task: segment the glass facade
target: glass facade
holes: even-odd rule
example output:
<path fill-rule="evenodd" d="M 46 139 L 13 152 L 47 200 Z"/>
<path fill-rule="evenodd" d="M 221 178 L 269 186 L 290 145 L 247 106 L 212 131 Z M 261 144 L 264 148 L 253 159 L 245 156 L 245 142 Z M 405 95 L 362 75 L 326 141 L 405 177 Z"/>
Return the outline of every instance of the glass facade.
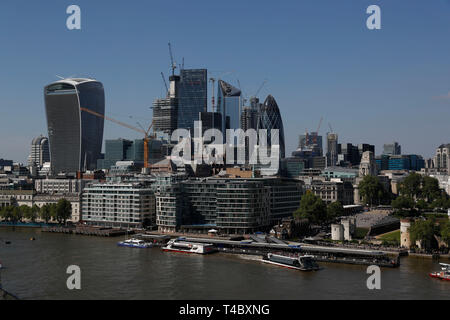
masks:
<path fill-rule="evenodd" d="M 226 81 L 219 80 L 218 83 L 217 111 L 222 114 L 222 133 L 224 133 L 225 135 L 226 129 L 240 129 L 240 104 L 241 100 L 240 98 L 241 94 L 240 90 L 225 82 Z M 227 128 L 226 118 L 229 118 L 229 124 Z"/>
<path fill-rule="evenodd" d="M 50 153 L 52 172 L 55 174 L 62 172 L 67 173 L 76 173 L 77 171 L 92 170 L 96 168 L 97 160 L 100 158 L 102 145 L 104 124 L 104 119 L 80 110 L 81 107 L 88 109 L 103 115 L 105 111 L 105 101 L 103 85 L 97 81 L 89 79 L 65 79 L 49 85 L 45 87 L 44 92 L 50 147 Z"/>
<path fill-rule="evenodd" d="M 207 69 L 182 69 L 180 73 L 179 95 L 178 108 L 177 127 L 190 130 L 192 135 L 194 127 L 194 121 L 199 121 L 199 113 L 207 111 Z"/>
<path fill-rule="evenodd" d="M 260 113 L 258 124 L 258 130 L 263 129 L 267 129 L 268 144 L 266 145 L 270 146 L 271 140 L 271 129 L 278 129 L 279 131 L 280 157 L 281 159 L 285 158 L 285 144 L 284 131 L 283 124 L 279 108 L 273 96 L 269 95 L 266 99 L 264 103 L 261 108 Z"/>

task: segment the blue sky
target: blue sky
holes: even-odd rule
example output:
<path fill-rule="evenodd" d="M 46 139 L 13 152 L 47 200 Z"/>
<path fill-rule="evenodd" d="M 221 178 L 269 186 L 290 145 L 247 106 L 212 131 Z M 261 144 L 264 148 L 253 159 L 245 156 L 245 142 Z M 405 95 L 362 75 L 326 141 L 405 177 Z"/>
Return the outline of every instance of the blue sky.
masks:
<path fill-rule="evenodd" d="M 316 129 L 320 119 L 324 117 L 321 134 L 328 132 L 328 121 L 339 135 L 340 142 L 375 143 L 377 154 L 381 153 L 383 143 L 398 141 L 405 153 L 416 153 L 431 156 L 439 144 L 450 142 L 450 0 L 404 0 L 388 1 L 342 0 L 216 1 L 212 0 L 172 1 L 131 0 L 127 1 L 59 0 L 22 1 L 2 0 L 0 4 L 0 157 L 25 162 L 28 155 L 32 138 L 47 131 L 42 87 L 62 76 L 92 76 L 104 83 L 108 115 L 131 124 L 151 122 L 151 102 L 164 94 L 160 71 L 168 73 L 170 64 L 167 42 L 171 41 L 178 64 L 184 56 L 186 68 L 207 68 L 212 76 L 220 77 L 236 85 L 239 78 L 244 95 L 253 95 L 264 80 L 269 80 L 261 93 L 262 99 L 270 93 L 276 98 L 283 116 L 288 154 L 297 146 L 299 134 Z M 82 30 L 69 32 L 66 27 L 66 8 L 72 4 L 80 5 L 82 12 Z M 366 29 L 366 8 L 372 4 L 380 5 L 382 12 L 382 30 Z M 105 123 L 105 138 L 140 138 L 139 134 L 111 123 Z"/>

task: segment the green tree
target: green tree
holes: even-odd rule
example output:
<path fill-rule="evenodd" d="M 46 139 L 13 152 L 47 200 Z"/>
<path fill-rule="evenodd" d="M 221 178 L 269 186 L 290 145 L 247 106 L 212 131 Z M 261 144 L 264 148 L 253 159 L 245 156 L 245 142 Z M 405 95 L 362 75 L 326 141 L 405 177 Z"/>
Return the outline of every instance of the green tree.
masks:
<path fill-rule="evenodd" d="M 57 221 L 58 217 L 57 216 L 57 204 L 55 203 L 51 203 L 53 204 L 49 204 L 51 218 L 53 221 Z"/>
<path fill-rule="evenodd" d="M 327 207 L 327 220 L 330 221 L 331 221 L 336 218 L 344 215 L 344 209 L 342 204 L 338 201 L 330 203 Z"/>
<path fill-rule="evenodd" d="M 42 206 L 40 210 L 40 218 L 46 222 L 47 224 L 51 219 L 52 218 L 50 205 L 46 204 Z"/>
<path fill-rule="evenodd" d="M 413 199 L 416 198 L 420 197 L 421 193 L 422 176 L 421 175 L 414 172 L 413 172 L 404 179 L 400 184 L 399 190 L 401 195 L 403 195 Z"/>
<path fill-rule="evenodd" d="M 399 196 L 391 202 L 392 207 L 400 211 L 406 210 L 410 211 L 412 210 L 414 206 L 414 202 L 411 198 L 404 196 Z"/>
<path fill-rule="evenodd" d="M 385 193 L 384 187 L 380 182 L 378 178 L 374 176 L 366 175 L 359 184 L 358 187 L 360 195 L 363 197 L 365 203 L 371 206 L 375 203 L 379 204 Z"/>
<path fill-rule="evenodd" d="M 26 205 L 23 205 L 19 207 L 20 212 L 21 210 L 22 217 L 26 219 L 30 219 L 31 217 L 31 207 L 30 207 Z"/>
<path fill-rule="evenodd" d="M 414 244 L 418 241 L 427 242 L 425 243 L 430 243 L 435 233 L 435 223 L 434 219 L 431 219 L 427 220 L 418 220 L 413 223 L 412 224 L 409 230 L 410 230 L 410 235 L 411 243 Z"/>
<path fill-rule="evenodd" d="M 321 224 L 327 220 L 327 210 L 326 205 L 320 198 L 316 196 L 309 190 L 305 194 L 301 199 L 300 203 L 300 207 L 294 213 L 294 217 L 299 218 L 304 218 L 308 219 L 310 223 L 314 223 Z"/>
<path fill-rule="evenodd" d="M 421 194 L 423 199 L 428 203 L 432 203 L 435 199 L 440 197 L 441 193 L 441 190 L 439 186 L 439 181 L 435 178 L 427 176 L 422 177 L 422 185 Z"/>
<path fill-rule="evenodd" d="M 31 209 L 30 212 L 31 210 L 30 216 L 30 220 L 33 222 L 35 222 L 39 215 L 40 208 L 35 204 L 34 204 Z"/>
<path fill-rule="evenodd" d="M 64 199 L 60 199 L 56 205 L 56 213 L 57 219 L 59 223 L 63 222 L 65 224 L 67 220 L 71 217 L 72 212 L 72 208 L 71 203 L 67 200 L 63 198 Z"/>
<path fill-rule="evenodd" d="M 13 218 L 13 211 L 14 207 L 12 206 L 6 206 L 2 208 L 2 210 L 1 215 L 2 213 L 2 218 L 6 221 L 11 221 Z"/>
<path fill-rule="evenodd" d="M 416 203 L 416 208 L 422 211 L 424 211 L 428 209 L 429 208 L 429 204 L 423 199 L 419 199 Z"/>
<path fill-rule="evenodd" d="M 441 222 L 440 229 L 441 238 L 449 247 L 450 245 L 450 221 L 448 220 L 442 223 Z"/>
<path fill-rule="evenodd" d="M 23 213 L 20 207 L 14 207 L 12 213 L 12 218 L 13 222 L 18 222 L 22 221 L 23 217 Z"/>
<path fill-rule="evenodd" d="M 450 200 L 446 194 L 445 193 L 441 193 L 440 197 L 438 197 L 432 202 L 431 207 L 433 208 L 440 209 L 438 208 L 446 209 L 450 208 Z"/>

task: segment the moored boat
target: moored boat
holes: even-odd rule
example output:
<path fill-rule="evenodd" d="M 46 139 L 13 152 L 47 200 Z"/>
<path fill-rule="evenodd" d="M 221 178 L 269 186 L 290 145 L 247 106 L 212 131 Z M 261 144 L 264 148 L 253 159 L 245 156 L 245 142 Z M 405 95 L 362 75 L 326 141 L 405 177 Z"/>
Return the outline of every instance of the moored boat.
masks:
<path fill-rule="evenodd" d="M 442 280 L 450 281 L 450 264 L 448 264 L 440 263 L 441 267 L 441 271 L 433 272 L 429 274 L 431 276 L 429 277 L 436 278 Z"/>
<path fill-rule="evenodd" d="M 262 262 L 276 265 L 292 269 L 303 271 L 312 271 L 319 270 L 319 267 L 315 261 L 314 256 L 310 255 L 305 255 L 296 257 L 292 257 L 281 255 L 269 253 L 263 257 Z"/>
<path fill-rule="evenodd" d="M 170 240 L 167 244 L 167 245 L 162 248 L 162 250 L 168 252 L 168 251 L 185 253 L 206 254 L 212 253 L 217 251 L 217 249 L 211 244 L 199 243 L 189 242 L 178 240 Z"/>
<path fill-rule="evenodd" d="M 136 239 L 130 239 L 122 241 L 121 241 L 116 244 L 119 246 L 129 247 L 138 248 L 151 248 L 153 245 L 142 240 Z"/>

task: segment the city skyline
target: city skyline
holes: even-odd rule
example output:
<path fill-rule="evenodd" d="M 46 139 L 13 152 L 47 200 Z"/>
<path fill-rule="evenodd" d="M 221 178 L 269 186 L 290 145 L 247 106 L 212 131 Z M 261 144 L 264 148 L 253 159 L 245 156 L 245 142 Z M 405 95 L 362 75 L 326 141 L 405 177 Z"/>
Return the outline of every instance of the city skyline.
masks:
<path fill-rule="evenodd" d="M 179 4 L 172 11 L 169 5 L 160 3 L 152 5 L 139 1 L 132 7 L 104 2 L 92 3 L 78 0 L 83 16 L 82 31 L 70 31 L 65 28 L 67 2 L 52 6 L 48 3 L 17 4 L 10 2 L 0 4 L 0 37 L 5 48 L 0 53 L 0 60 L 9 62 L 3 67 L 5 76 L 0 78 L 2 89 L 0 96 L 1 106 L 9 112 L 2 117 L 1 134 L 10 138 L 2 143 L 0 157 L 26 163 L 32 140 L 40 134 L 48 136 L 42 87 L 57 80 L 56 75 L 67 77 L 89 75 L 104 83 L 106 100 L 106 114 L 132 124 L 151 121 L 152 112 L 149 108 L 154 100 L 166 95 L 160 73 L 169 74 L 168 40 L 172 42 L 177 63 L 185 56 L 186 68 L 208 68 L 208 76 L 219 77 L 236 87 L 239 79 L 244 98 L 253 95 L 264 80 L 269 80 L 259 94 L 260 100 L 271 93 L 277 100 L 284 123 L 286 139 L 286 157 L 296 148 L 299 134 L 315 130 L 322 115 L 326 123 L 330 122 L 341 143 L 368 143 L 376 145 L 376 155 L 381 154 L 383 145 L 397 140 L 405 154 L 420 154 L 429 159 L 448 136 L 450 63 L 447 57 L 450 46 L 444 39 L 450 30 L 448 22 L 449 1 L 442 1 L 426 4 L 415 1 L 399 1 L 394 4 L 377 1 L 383 11 L 382 30 L 370 31 L 365 28 L 365 8 L 372 2 L 364 1 L 353 7 L 348 0 L 336 4 L 326 0 L 317 5 L 287 1 L 275 9 L 264 1 L 257 4 L 241 4 L 228 21 L 220 5 L 204 1 Z M 104 140 L 122 137 L 131 140 L 142 137 L 128 130 L 105 122 Z M 222 42 L 218 38 L 235 31 L 242 36 Z M 185 31 L 170 25 L 170 19 L 177 19 L 177 25 L 185 25 Z M 208 82 L 208 110 L 210 110 L 211 87 Z M 276 10 L 277 18 L 270 21 L 270 10 Z M 328 130 L 324 124 L 319 135 L 325 136 Z M 206 15 L 207 10 L 215 12 L 214 20 Z M 196 23 L 190 15 L 203 18 Z M 256 19 L 247 19 L 252 12 Z"/>

